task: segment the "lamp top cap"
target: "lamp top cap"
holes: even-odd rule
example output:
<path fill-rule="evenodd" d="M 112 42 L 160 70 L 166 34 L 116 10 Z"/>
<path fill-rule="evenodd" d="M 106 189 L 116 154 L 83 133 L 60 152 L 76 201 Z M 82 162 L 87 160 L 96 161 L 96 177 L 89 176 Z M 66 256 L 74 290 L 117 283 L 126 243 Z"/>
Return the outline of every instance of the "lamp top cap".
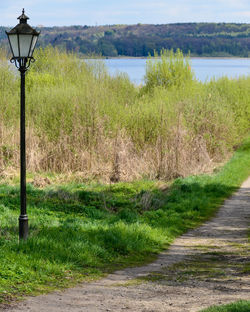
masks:
<path fill-rule="evenodd" d="M 16 35 L 20 34 L 31 35 L 37 36 L 41 33 L 34 29 L 27 23 L 27 19 L 30 19 L 24 14 L 24 10 L 23 8 L 22 15 L 17 18 L 20 20 L 20 23 L 18 24 L 12 29 L 8 32 L 5 33 L 8 35 Z"/>
<path fill-rule="evenodd" d="M 29 17 L 25 15 L 25 11 L 23 8 L 22 12 L 22 16 L 21 14 L 17 19 L 21 20 L 20 21 L 20 23 L 27 23 L 27 21 L 29 18 Z"/>

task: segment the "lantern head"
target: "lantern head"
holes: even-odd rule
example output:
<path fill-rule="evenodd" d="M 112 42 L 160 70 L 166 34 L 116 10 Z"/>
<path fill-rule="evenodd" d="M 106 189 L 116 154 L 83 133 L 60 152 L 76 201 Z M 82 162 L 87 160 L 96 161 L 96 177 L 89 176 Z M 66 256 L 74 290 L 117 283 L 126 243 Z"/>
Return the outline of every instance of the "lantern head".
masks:
<path fill-rule="evenodd" d="M 9 42 L 12 55 L 11 61 L 15 63 L 18 68 L 22 66 L 29 66 L 31 61 L 33 61 L 33 54 L 40 32 L 38 32 L 30 26 L 26 21 L 30 18 L 25 15 L 24 9 L 23 8 L 22 15 L 18 17 L 19 21 L 21 22 L 12 29 L 8 32 L 6 32 Z"/>

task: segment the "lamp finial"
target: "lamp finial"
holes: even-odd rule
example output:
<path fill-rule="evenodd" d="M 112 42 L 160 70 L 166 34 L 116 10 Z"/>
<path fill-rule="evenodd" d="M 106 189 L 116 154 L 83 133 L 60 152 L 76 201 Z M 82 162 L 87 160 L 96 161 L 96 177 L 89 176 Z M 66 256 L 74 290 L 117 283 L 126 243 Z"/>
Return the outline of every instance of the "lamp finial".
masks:
<path fill-rule="evenodd" d="M 20 23 L 27 23 L 27 21 L 29 18 L 29 17 L 25 15 L 25 10 L 23 7 L 22 13 L 23 14 L 16 19 L 19 19 L 20 21 Z"/>

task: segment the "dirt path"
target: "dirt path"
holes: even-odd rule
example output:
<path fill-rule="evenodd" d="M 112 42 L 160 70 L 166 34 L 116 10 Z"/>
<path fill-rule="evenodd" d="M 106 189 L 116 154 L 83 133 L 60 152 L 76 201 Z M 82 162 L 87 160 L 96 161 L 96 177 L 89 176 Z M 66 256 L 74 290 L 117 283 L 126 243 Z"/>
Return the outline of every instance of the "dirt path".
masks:
<path fill-rule="evenodd" d="M 237 193 L 224 203 L 216 217 L 199 228 L 189 232 L 176 240 L 169 250 L 161 254 L 157 261 L 146 266 L 127 269 L 113 273 L 106 278 L 95 282 L 81 284 L 77 287 L 63 291 L 36 297 L 31 297 L 9 310 L 13 312 L 23 311 L 42 312 L 57 312 L 62 311 L 77 312 L 88 311 L 92 312 L 99 311 L 140 311 L 189 312 L 198 311 L 213 304 L 226 303 L 240 299 L 250 299 L 250 278 L 249 274 L 250 248 L 247 238 L 247 230 L 250 219 L 250 177 L 242 186 Z"/>

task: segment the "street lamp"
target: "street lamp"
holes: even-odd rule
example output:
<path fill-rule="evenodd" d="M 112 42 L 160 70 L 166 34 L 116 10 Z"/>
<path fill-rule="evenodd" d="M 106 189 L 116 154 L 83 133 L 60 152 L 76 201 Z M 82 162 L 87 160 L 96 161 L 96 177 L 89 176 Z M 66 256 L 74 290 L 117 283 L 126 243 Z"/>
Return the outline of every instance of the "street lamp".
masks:
<path fill-rule="evenodd" d="M 28 17 L 23 13 L 25 13 L 23 8 L 22 15 L 18 17 L 20 23 L 8 32 L 6 32 L 9 42 L 12 55 L 11 63 L 15 63 L 15 65 L 20 72 L 21 78 L 21 97 L 20 102 L 21 106 L 20 113 L 20 211 L 21 211 L 19 219 L 19 236 L 20 240 L 26 240 L 28 236 L 28 218 L 26 210 L 26 159 L 25 136 L 25 74 L 31 63 L 35 61 L 33 57 L 33 53 L 37 42 L 38 37 L 40 33 L 27 24 Z"/>

